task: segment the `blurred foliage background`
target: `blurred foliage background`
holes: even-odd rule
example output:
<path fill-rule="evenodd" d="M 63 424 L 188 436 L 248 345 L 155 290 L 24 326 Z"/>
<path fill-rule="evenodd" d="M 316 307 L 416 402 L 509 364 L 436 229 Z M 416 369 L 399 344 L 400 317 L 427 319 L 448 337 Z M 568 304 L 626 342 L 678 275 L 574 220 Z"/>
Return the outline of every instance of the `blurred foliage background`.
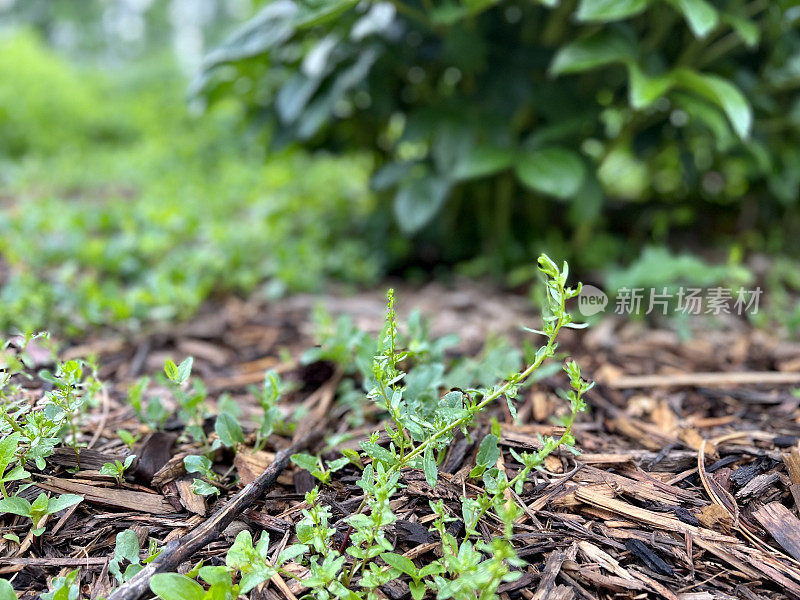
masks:
<path fill-rule="evenodd" d="M 61 326 L 76 334 L 95 324 L 132 328 L 146 321 L 186 317 L 212 294 L 261 292 L 273 296 L 296 290 L 323 290 L 328 281 L 367 285 L 390 273 L 419 279 L 456 273 L 497 276 L 514 287 L 532 280 L 531 260 L 543 250 L 572 262 L 579 275 L 599 284 L 652 285 L 681 282 L 765 284 L 773 312 L 759 318 L 799 329 L 800 249 L 800 3 L 786 0 L 269 0 L 0 0 L 0 278 L 0 321 L 5 329 Z"/>

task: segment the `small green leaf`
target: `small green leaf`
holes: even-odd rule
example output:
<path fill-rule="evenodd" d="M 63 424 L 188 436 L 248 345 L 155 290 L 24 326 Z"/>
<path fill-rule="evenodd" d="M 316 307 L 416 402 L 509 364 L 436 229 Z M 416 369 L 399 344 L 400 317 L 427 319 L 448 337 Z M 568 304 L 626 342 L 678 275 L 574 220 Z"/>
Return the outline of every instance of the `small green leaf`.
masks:
<path fill-rule="evenodd" d="M 335 472 L 341 469 L 346 465 L 350 463 L 350 459 L 346 457 L 341 457 L 332 461 L 328 461 L 327 464 L 331 472 Z"/>
<path fill-rule="evenodd" d="M 0 440 L 0 477 L 2 477 L 3 473 L 9 464 L 14 461 L 18 444 L 21 434 L 19 433 L 14 433 Z"/>
<path fill-rule="evenodd" d="M 382 462 L 390 466 L 395 464 L 398 462 L 395 456 L 391 452 L 372 442 L 365 441 L 360 444 L 362 449 L 367 455 L 375 460 Z"/>
<path fill-rule="evenodd" d="M 681 85 L 710 100 L 722 108 L 740 138 L 745 139 L 749 136 L 753 119 L 752 109 L 741 91 L 728 80 L 715 75 L 703 74 L 684 68 L 675 72 L 676 81 Z"/>
<path fill-rule="evenodd" d="M 579 21 L 601 21 L 605 22 L 621 20 L 628 18 L 642 12 L 647 8 L 648 0 L 581 0 L 577 10 L 576 16 Z"/>
<path fill-rule="evenodd" d="M 291 456 L 290 460 L 299 467 L 310 472 L 312 472 L 319 469 L 319 462 L 317 458 L 307 453 L 299 453 Z"/>
<path fill-rule="evenodd" d="M 244 435 L 241 427 L 236 418 L 229 413 L 225 412 L 218 415 L 215 424 L 215 430 L 221 442 L 227 447 L 235 447 L 236 444 L 244 442 Z"/>
<path fill-rule="evenodd" d="M 426 589 L 426 584 L 422 581 L 410 581 L 409 584 L 409 589 L 413 600 L 420 600 L 424 597 Z"/>
<path fill-rule="evenodd" d="M 164 371 L 168 379 L 172 381 L 177 381 L 179 376 L 178 370 L 177 366 L 173 360 L 169 359 L 164 363 Z"/>
<path fill-rule="evenodd" d="M 550 66 L 550 72 L 554 75 L 576 73 L 588 70 L 616 62 L 625 62 L 635 59 L 637 55 L 636 48 L 629 39 L 615 30 L 609 29 L 603 29 L 587 37 L 569 43 L 561 47 L 556 54 Z"/>
<path fill-rule="evenodd" d="M 19 516 L 30 517 L 31 513 L 31 504 L 25 499 L 18 497 L 10 497 L 8 498 L 0 499 L 0 514 L 5 513 L 17 515 Z"/>
<path fill-rule="evenodd" d="M 308 552 L 308 546 L 304 544 L 293 544 L 282 551 L 275 560 L 275 565 L 279 566 L 298 557 Z"/>
<path fill-rule="evenodd" d="M 119 470 L 115 463 L 108 462 L 104 463 L 100 469 L 100 474 L 112 477 L 117 477 L 119 474 Z"/>
<path fill-rule="evenodd" d="M 9 582 L 4 579 L 0 579 L 0 600 L 17 600 L 17 596 L 13 588 Z"/>
<path fill-rule="evenodd" d="M 128 430 L 120 429 L 116 431 L 116 432 L 121 441 L 128 447 L 132 447 L 136 443 L 136 439 Z"/>
<path fill-rule="evenodd" d="M 516 167 L 516 175 L 522 183 L 534 191 L 565 199 L 573 197 L 582 186 L 585 175 L 585 166 L 579 155 L 569 149 L 561 147 L 550 147 L 527 152 L 518 159 Z"/>
<path fill-rule="evenodd" d="M 487 434 L 480 443 L 476 458 L 476 464 L 486 467 L 489 467 L 497 463 L 501 453 L 498 444 L 499 440 L 497 436 L 493 434 Z"/>
<path fill-rule="evenodd" d="M 194 479 L 190 487 L 193 493 L 203 496 L 208 496 L 218 494 L 220 493 L 220 490 L 216 487 L 201 479 Z"/>
<path fill-rule="evenodd" d="M 30 477 L 31 474 L 27 471 L 21 466 L 17 466 L 8 472 L 2 479 L 6 482 L 16 481 Z"/>
<path fill-rule="evenodd" d="M 391 552 L 381 553 L 380 557 L 390 566 L 408 575 L 414 579 L 418 579 L 418 570 L 412 561 L 408 558 L 399 554 Z"/>
<path fill-rule="evenodd" d="M 73 494 L 63 494 L 55 498 L 50 499 L 47 505 L 46 514 L 53 514 L 83 501 L 83 497 Z"/>
<path fill-rule="evenodd" d="M 118 561 L 125 560 L 131 563 L 139 563 L 139 542 L 136 534 L 132 529 L 127 529 L 116 535 L 115 551 L 114 556 Z"/>
<path fill-rule="evenodd" d="M 211 460 L 204 456 L 200 455 L 189 455 L 184 457 L 183 462 L 187 473 L 198 473 L 209 474 L 212 464 Z"/>
<path fill-rule="evenodd" d="M 427 483 L 433 488 L 435 488 L 438 478 L 438 471 L 433 452 L 432 444 L 428 444 L 425 449 L 423 457 L 423 469 Z"/>
<path fill-rule="evenodd" d="M 696 37 L 703 38 L 707 36 L 719 23 L 719 15 L 716 9 L 705 0 L 670 0 L 685 17 L 690 28 Z"/>
<path fill-rule="evenodd" d="M 629 100 L 632 107 L 637 110 L 645 108 L 649 106 L 668 91 L 675 83 L 674 77 L 669 73 L 657 76 L 650 76 L 644 73 L 637 64 L 631 63 L 628 65 L 629 77 Z"/>
<path fill-rule="evenodd" d="M 507 396 L 506 397 L 507 405 L 510 413 L 512 417 L 512 419 L 516 420 L 517 418 L 517 411 L 515 406 L 511 397 Z"/>
<path fill-rule="evenodd" d="M 163 600 L 202 600 L 205 593 L 203 587 L 195 581 L 183 575 L 176 573 L 161 573 L 153 576 L 150 582 L 150 588 L 153 593 Z"/>
<path fill-rule="evenodd" d="M 513 166 L 514 153 L 511 149 L 501 148 L 485 145 L 479 145 L 471 148 L 455 165 L 451 173 L 452 180 L 461 181 L 485 177 L 505 170 Z"/>
<path fill-rule="evenodd" d="M 189 378 L 191 374 L 193 363 L 193 357 L 189 356 L 177 367 L 178 376 L 178 380 L 177 382 L 182 384 L 186 382 Z"/>

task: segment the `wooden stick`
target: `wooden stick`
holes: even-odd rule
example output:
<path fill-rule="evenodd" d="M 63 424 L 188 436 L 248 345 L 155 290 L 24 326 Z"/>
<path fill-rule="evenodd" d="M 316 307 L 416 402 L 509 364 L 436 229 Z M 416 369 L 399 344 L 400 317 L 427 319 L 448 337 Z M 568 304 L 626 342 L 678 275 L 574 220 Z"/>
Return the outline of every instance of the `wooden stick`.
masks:
<path fill-rule="evenodd" d="M 148 592 L 150 579 L 157 573 L 175 571 L 180 564 L 189 559 L 200 549 L 218 538 L 227 526 L 260 498 L 275 482 L 280 474 L 287 466 L 291 455 L 311 445 L 321 438 L 324 428 L 320 427 L 317 431 L 311 433 L 303 439 L 276 453 L 273 462 L 264 470 L 260 476 L 241 490 L 222 508 L 211 517 L 185 536 L 166 545 L 158 557 L 130 580 L 111 594 L 107 600 L 137 600 L 144 594 Z"/>
<path fill-rule="evenodd" d="M 721 387 L 737 385 L 745 385 L 768 384 L 774 385 L 785 384 L 800 384 L 800 372 L 755 372 L 705 372 L 659 375 L 625 376 L 614 379 L 605 383 L 608 387 L 617 389 L 663 387 Z"/>

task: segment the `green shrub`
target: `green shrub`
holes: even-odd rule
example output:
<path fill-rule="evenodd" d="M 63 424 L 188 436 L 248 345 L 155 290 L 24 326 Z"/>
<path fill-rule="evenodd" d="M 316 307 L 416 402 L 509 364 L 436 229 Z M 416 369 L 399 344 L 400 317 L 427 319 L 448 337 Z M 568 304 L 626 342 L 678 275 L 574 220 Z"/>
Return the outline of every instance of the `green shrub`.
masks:
<path fill-rule="evenodd" d="M 81 77 L 66 62 L 44 49 L 28 34 L 4 42 L 20 56 L 9 61 L 0 48 L 0 110 L 18 110 L 19 98 L 30 98 L 26 120 L 12 124 L 27 137 L 16 147 L 26 155 L 0 162 L 0 265 L 0 330 L 49 329 L 78 333 L 97 325 L 138 326 L 141 322 L 189 317 L 209 296 L 227 293 L 251 293 L 266 282 L 265 292 L 274 295 L 290 290 L 320 290 L 331 277 L 347 282 L 372 282 L 380 272 L 381 255 L 370 251 L 369 236 L 379 234 L 370 221 L 374 203 L 365 186 L 370 158 L 352 155 L 344 159 L 287 152 L 264 163 L 259 139 L 244 140 L 240 111 L 234 103 L 223 103 L 201 118 L 192 115 L 185 101 L 185 82 L 170 64 L 156 68 L 136 65 L 102 81 L 94 70 Z M 24 56 L 34 56 L 40 78 L 23 76 Z M 97 121 L 121 135 L 101 141 L 93 134 Z M 0 113 L 0 153 L 11 146 L 4 146 L 5 121 Z M 53 110 L 48 89 L 56 90 Z"/>
<path fill-rule="evenodd" d="M 242 99 L 254 121 L 269 123 L 275 147 L 287 143 L 342 151 L 367 149 L 377 157 L 371 182 L 404 233 L 421 235 L 420 252 L 458 260 L 487 250 L 516 262 L 530 261 L 533 248 L 561 244 L 553 225 L 564 225 L 574 254 L 586 266 L 601 266 L 618 255 L 621 245 L 595 231 L 623 234 L 639 244 L 689 230 L 723 240 L 737 232 L 737 218 L 746 218 L 764 233 L 747 235 L 747 248 L 786 249 L 799 228 L 796 203 L 800 190 L 800 103 L 797 96 L 800 51 L 799 8 L 787 1 L 701 0 L 545 0 L 522 2 L 516 0 L 356 2 L 352 0 L 271 2 L 209 56 L 193 90 L 213 102 L 232 95 Z"/>
<path fill-rule="evenodd" d="M 124 129 L 110 119 L 106 112 L 97 76 L 80 72 L 44 46 L 33 32 L 19 32 L 15 34 L 0 37 L 0 157 L 15 158 L 32 153 L 76 152 L 88 142 L 100 142 L 124 135 Z"/>

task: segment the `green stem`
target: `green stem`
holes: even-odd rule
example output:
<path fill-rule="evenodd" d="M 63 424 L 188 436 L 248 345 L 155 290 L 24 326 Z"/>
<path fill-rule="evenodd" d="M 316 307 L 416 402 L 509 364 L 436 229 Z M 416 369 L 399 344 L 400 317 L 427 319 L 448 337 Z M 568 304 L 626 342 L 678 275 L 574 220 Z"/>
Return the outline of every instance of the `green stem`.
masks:
<path fill-rule="evenodd" d="M 419 445 L 393 468 L 397 470 L 403 467 L 412 459 L 424 453 L 425 448 L 452 430 L 466 424 L 478 413 L 489 404 L 504 394 L 510 388 L 512 384 L 525 379 L 538 369 L 544 361 L 551 356 L 555 349 L 557 335 L 563 323 L 563 317 L 559 317 L 546 345 L 547 350 L 541 353 L 539 357 L 513 381 L 507 381 L 499 388 L 487 396 L 465 416 L 458 419 L 444 428 L 436 432 Z M 561 314 L 563 315 L 564 305 L 563 298 Z"/>

